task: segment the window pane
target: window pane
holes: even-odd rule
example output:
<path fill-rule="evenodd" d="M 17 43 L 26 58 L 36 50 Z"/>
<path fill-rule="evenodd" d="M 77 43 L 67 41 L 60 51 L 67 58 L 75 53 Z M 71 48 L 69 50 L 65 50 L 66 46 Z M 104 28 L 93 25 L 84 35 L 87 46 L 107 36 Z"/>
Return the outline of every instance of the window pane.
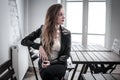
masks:
<path fill-rule="evenodd" d="M 88 35 L 88 45 L 92 45 L 90 44 L 95 45 L 100 45 L 104 46 L 104 38 L 106 38 L 102 35 Z"/>
<path fill-rule="evenodd" d="M 105 34 L 105 29 L 106 15 L 106 7 L 105 2 L 89 2 L 89 7 L 88 20 L 88 33 L 102 34 Z"/>
<path fill-rule="evenodd" d="M 82 5 L 83 7 L 82 2 L 67 2 L 66 12 L 67 10 L 66 15 L 66 24 L 68 29 L 73 33 L 82 33 L 82 9 L 83 9 Z"/>
<path fill-rule="evenodd" d="M 107 1 L 105 0 L 88 0 L 91 1 Z"/>
<path fill-rule="evenodd" d="M 66 0 L 69 1 L 84 1 L 82 0 Z"/>
<path fill-rule="evenodd" d="M 77 42 L 81 43 L 82 39 L 82 35 L 74 34 L 72 34 L 71 38 L 72 36 L 72 40 L 70 41 L 74 42 Z"/>

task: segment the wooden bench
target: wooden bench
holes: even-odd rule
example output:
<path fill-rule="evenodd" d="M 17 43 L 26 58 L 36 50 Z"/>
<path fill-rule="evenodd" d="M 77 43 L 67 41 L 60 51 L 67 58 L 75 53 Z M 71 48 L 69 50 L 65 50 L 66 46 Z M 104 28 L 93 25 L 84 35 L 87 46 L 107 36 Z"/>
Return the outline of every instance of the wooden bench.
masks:
<path fill-rule="evenodd" d="M 37 53 L 35 53 L 33 48 L 29 47 L 28 48 L 28 49 L 30 57 L 32 64 L 33 69 L 35 76 L 36 80 L 39 80 L 37 74 L 37 70 L 36 72 L 34 61 L 36 61 L 39 57 Z"/>
<path fill-rule="evenodd" d="M 7 61 L 1 65 L 0 66 L 0 80 L 17 80 L 15 76 L 14 77 L 14 72 L 15 74 L 13 67 L 12 66 L 12 62 L 13 61 L 9 60 Z"/>
<path fill-rule="evenodd" d="M 75 64 L 73 64 L 70 57 L 67 59 L 67 67 L 66 72 L 64 78 L 64 80 L 68 80 L 69 75 L 70 71 L 74 69 L 75 68 Z"/>
<path fill-rule="evenodd" d="M 120 80 L 120 73 L 106 74 L 98 73 L 100 74 L 94 74 L 88 73 L 86 74 L 82 74 L 82 80 Z"/>

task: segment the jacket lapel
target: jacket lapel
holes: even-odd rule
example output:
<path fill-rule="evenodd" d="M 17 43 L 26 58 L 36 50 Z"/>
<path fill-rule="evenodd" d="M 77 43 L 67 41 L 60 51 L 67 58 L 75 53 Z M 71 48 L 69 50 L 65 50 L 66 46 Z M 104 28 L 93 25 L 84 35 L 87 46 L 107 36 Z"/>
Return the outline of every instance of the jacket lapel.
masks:
<path fill-rule="evenodd" d="M 60 25 L 61 37 L 61 49 L 59 53 L 59 57 L 64 50 L 65 48 L 65 40 L 64 42 L 65 37 L 64 39 L 65 36 L 63 32 L 64 31 L 62 27 Z"/>

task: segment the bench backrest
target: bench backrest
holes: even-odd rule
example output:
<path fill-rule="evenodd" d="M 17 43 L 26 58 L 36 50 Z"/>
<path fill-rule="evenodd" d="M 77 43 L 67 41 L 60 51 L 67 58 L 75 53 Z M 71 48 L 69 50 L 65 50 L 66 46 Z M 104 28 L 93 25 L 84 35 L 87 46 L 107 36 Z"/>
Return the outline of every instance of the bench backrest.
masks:
<path fill-rule="evenodd" d="M 0 66 L 0 80 L 17 80 L 15 76 L 14 77 L 14 73 L 15 73 L 13 68 L 12 65 L 12 60 L 9 60 L 7 61 L 1 65 Z"/>
<path fill-rule="evenodd" d="M 118 53 L 116 54 L 120 54 L 119 51 L 120 53 L 120 41 L 118 39 L 114 39 L 114 41 L 112 47 L 113 52 Z"/>

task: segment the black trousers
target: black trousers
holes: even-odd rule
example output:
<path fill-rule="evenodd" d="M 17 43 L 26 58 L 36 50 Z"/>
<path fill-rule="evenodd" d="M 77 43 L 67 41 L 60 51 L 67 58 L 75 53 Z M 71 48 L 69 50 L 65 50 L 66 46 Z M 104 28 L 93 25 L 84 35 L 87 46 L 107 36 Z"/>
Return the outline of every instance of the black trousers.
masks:
<path fill-rule="evenodd" d="M 66 66 L 64 65 L 58 64 L 54 64 L 56 65 L 51 65 L 46 68 L 44 68 L 40 69 L 40 75 L 42 79 L 43 80 L 61 80 L 62 78 L 63 77 L 64 77 L 66 69 Z"/>

